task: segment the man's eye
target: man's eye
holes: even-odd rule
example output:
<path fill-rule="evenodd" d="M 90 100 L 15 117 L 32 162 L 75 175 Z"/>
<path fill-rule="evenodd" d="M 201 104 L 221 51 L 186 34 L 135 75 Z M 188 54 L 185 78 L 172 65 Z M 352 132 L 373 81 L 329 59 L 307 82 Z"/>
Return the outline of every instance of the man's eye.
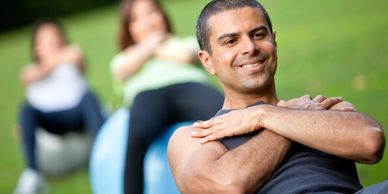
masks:
<path fill-rule="evenodd" d="M 264 34 L 262 33 L 256 33 L 255 35 L 254 33 L 254 38 L 258 40 L 263 39 L 264 38 Z"/>
<path fill-rule="evenodd" d="M 225 45 L 230 46 L 234 45 L 237 41 L 234 39 L 228 39 L 230 40 L 226 40 L 224 43 Z"/>

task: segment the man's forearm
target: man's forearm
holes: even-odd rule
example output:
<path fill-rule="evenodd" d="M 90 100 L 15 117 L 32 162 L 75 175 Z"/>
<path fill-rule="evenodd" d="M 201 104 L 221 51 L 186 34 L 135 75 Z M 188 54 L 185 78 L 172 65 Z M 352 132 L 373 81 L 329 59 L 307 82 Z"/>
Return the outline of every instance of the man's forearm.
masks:
<path fill-rule="evenodd" d="M 372 163 L 378 161 L 381 157 L 384 145 L 384 138 L 381 127 L 372 119 L 358 112 L 322 111 L 294 110 L 276 107 L 267 106 L 265 107 L 258 107 L 258 113 L 263 127 L 273 130 L 274 132 L 292 140 L 310 147 L 346 158 L 361 162 Z"/>
<path fill-rule="evenodd" d="M 215 175 L 215 179 L 221 179 L 224 183 L 231 184 L 235 192 L 240 193 L 250 193 L 258 190 L 261 186 L 271 175 L 281 163 L 286 155 L 291 143 L 289 140 L 268 130 L 263 130 L 261 133 L 255 136 L 247 142 L 232 150 L 225 152 L 223 155 L 213 162 L 209 168 L 209 174 Z"/>

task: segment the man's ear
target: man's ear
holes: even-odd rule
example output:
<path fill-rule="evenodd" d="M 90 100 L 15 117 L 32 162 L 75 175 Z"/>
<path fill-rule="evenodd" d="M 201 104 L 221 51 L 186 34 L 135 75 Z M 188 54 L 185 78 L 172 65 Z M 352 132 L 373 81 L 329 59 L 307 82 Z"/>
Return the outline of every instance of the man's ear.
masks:
<path fill-rule="evenodd" d="M 274 29 L 273 34 L 273 39 L 275 47 L 275 49 L 276 61 L 278 58 L 277 47 L 276 36 L 277 38 L 277 33 Z"/>
<path fill-rule="evenodd" d="M 210 55 L 207 51 L 203 50 L 200 50 L 198 53 L 198 57 L 200 60 L 202 64 L 209 74 L 214 75 L 215 75 L 215 68 L 214 70 L 213 65 L 210 59 Z"/>
<path fill-rule="evenodd" d="M 277 32 L 275 31 L 273 31 L 273 40 L 276 47 L 277 47 L 276 36 L 277 36 Z"/>

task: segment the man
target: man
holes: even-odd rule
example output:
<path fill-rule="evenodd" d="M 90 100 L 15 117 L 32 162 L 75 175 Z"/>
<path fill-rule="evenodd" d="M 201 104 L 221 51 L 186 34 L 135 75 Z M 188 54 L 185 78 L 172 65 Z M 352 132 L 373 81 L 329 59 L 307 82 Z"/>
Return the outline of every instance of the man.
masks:
<path fill-rule="evenodd" d="M 279 101 L 276 95 L 274 77 L 277 65 L 277 47 L 269 16 L 263 7 L 256 0 L 213 0 L 202 11 L 197 22 L 197 36 L 201 49 L 198 55 L 205 68 L 209 73 L 218 77 L 225 93 L 224 106 L 213 119 L 178 129 L 170 140 L 168 151 L 170 165 L 177 184 L 182 193 L 309 193 L 317 192 L 325 193 L 354 193 L 362 188 L 359 182 L 354 162 L 375 163 L 381 159 L 385 143 L 384 136 L 381 128 L 377 122 L 359 112 L 349 103 L 339 98 L 327 98 L 319 95 L 313 99 L 306 96 L 288 101 Z M 387 189 L 388 182 L 371 188 L 366 192 Z"/>

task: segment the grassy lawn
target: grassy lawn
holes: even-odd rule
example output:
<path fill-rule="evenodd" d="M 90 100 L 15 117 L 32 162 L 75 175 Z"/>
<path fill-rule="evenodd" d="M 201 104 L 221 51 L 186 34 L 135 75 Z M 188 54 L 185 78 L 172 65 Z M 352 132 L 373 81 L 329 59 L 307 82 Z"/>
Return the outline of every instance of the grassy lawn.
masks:
<path fill-rule="evenodd" d="M 277 32 L 279 59 L 277 82 L 278 93 L 280 98 L 285 99 L 303 95 L 307 93 L 312 95 L 321 94 L 332 96 L 340 96 L 356 105 L 363 112 L 375 118 L 384 126 L 388 126 L 388 80 L 387 76 L 388 68 L 388 37 L 388 14 L 386 10 L 388 2 L 380 0 L 363 1 L 341 0 L 319 0 L 315 1 L 307 0 L 292 1 L 282 0 L 263 0 Z M 29 44 L 30 38 L 29 34 L 30 26 L 0 34 L 0 155 L 0 193 L 10 193 L 15 185 L 18 177 L 24 166 L 18 135 L 18 108 L 24 97 L 24 92 L 19 81 L 19 69 L 30 60 Z M 118 23 L 117 5 L 69 16 L 62 18 L 71 40 L 81 46 L 86 53 L 88 68 L 88 79 L 92 87 L 99 95 L 107 110 L 111 109 L 114 99 L 108 67 L 109 61 L 117 51 L 116 40 L 116 34 Z M 207 1 L 203 0 L 164 0 L 163 3 L 170 14 L 177 33 L 181 35 L 193 35 L 195 20 L 201 8 Z M 88 179 L 87 168 L 70 176 L 59 179 L 49 180 L 52 193 L 57 194 L 73 193 L 80 194 L 91 193 Z M 388 179 L 388 159 L 386 155 L 381 162 L 376 165 L 358 165 L 360 177 L 364 186 Z"/>

